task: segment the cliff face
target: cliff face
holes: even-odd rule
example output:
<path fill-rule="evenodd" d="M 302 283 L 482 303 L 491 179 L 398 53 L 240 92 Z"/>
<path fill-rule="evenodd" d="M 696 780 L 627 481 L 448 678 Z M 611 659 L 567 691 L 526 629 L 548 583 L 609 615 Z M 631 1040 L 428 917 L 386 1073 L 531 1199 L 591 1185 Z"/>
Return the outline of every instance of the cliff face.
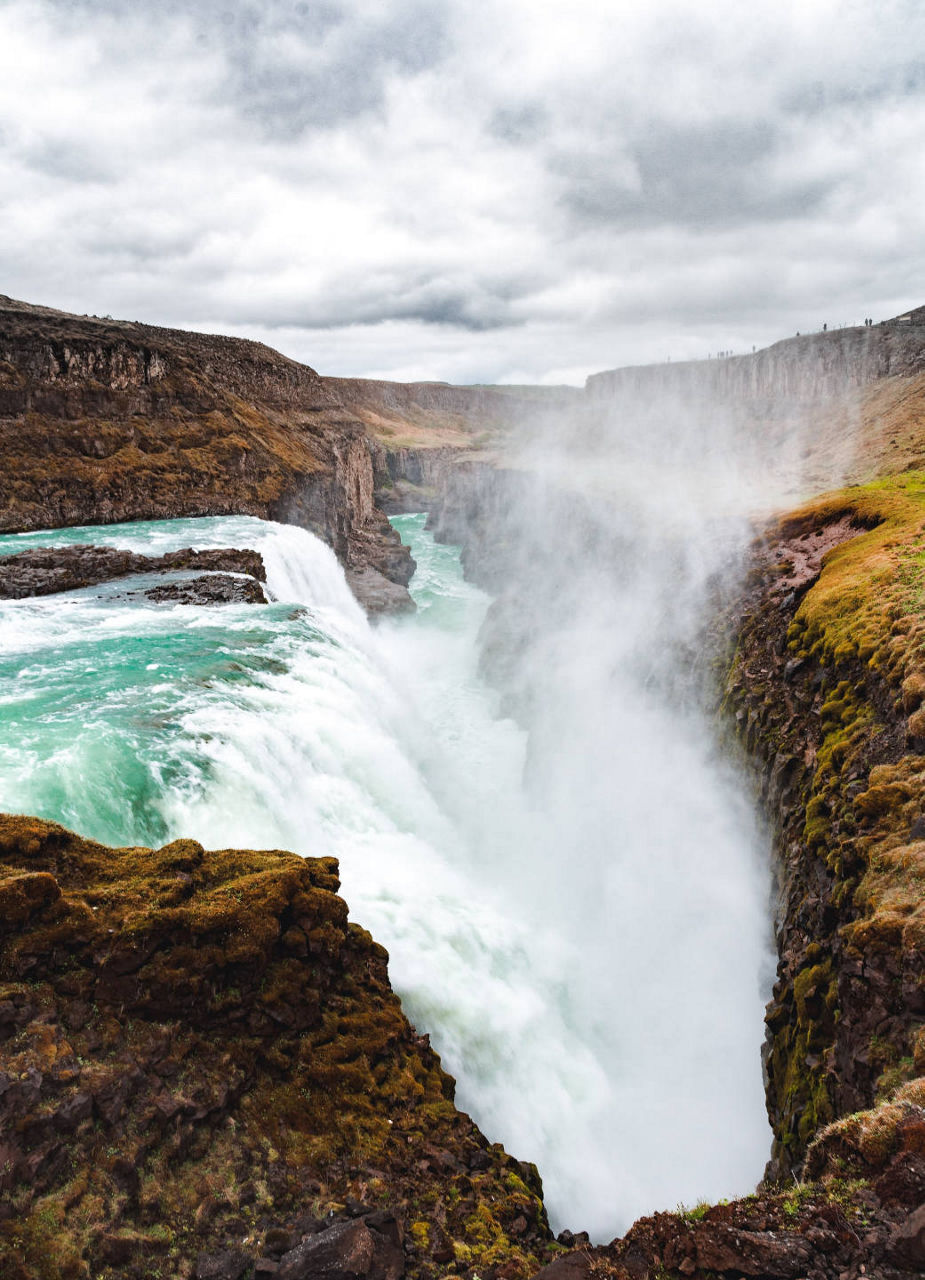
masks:
<path fill-rule="evenodd" d="M 337 891 L 337 863 L 277 852 L 207 851 L 191 840 L 156 849 L 107 849 L 40 820 L 0 816 L 0 1272 L 6 1280 L 171 1276 L 230 1280 L 278 1273 L 289 1280 L 320 1274 L 396 1280 L 403 1275 L 437 1276 L 452 1267 L 516 1278 L 536 1269 L 550 1243 L 537 1172 L 494 1147 L 453 1104 L 454 1085 L 425 1038 L 414 1034 L 388 984 L 385 953 L 348 915 Z"/>
<path fill-rule="evenodd" d="M 458 469 L 476 463 L 491 466 L 498 462 L 498 449 L 511 434 L 539 420 L 570 412 L 584 402 L 584 393 L 576 388 L 454 386 L 446 383 L 392 383 L 374 380 L 326 378 L 325 383 L 366 426 L 373 460 L 376 504 L 389 513 L 430 510 L 441 502 Z"/>
<path fill-rule="evenodd" d="M 440 383 L 401 384 L 359 379 L 325 379 L 325 385 L 366 428 L 373 457 L 376 504 L 390 512 L 429 509 L 439 523 L 443 509 L 461 510 L 469 501 L 462 492 L 478 472 L 505 465 L 503 452 L 513 436 L 532 440 L 549 430 L 555 440 L 562 422 L 591 433 L 604 429 L 611 415 L 638 416 L 643 434 L 660 415 L 707 423 L 720 416 L 743 437 L 763 438 L 769 451 L 783 453 L 800 441 L 790 466 L 793 494 L 819 492 L 847 480 L 860 481 L 918 464 L 925 456 L 925 308 L 877 326 L 806 335 L 786 340 L 753 354 L 722 359 L 621 368 L 590 376 L 585 387 L 463 387 Z"/>
<path fill-rule="evenodd" d="M 240 513 L 299 524 L 329 541 L 350 572 L 380 574 L 403 589 L 414 567 L 374 500 L 372 463 L 363 425 L 343 407 L 314 371 L 255 343 L 64 314 L 0 298 L 0 527 L 3 531 L 131 520 Z"/>
<path fill-rule="evenodd" d="M 804 402 L 835 398 L 883 378 L 916 374 L 925 370 L 925 311 L 912 313 L 909 322 L 891 321 L 871 327 L 859 327 L 794 337 L 752 354 L 700 361 L 620 368 L 593 375 L 587 379 L 587 393 L 594 400 L 668 392 L 687 399 L 742 403 L 751 400 Z"/>
<path fill-rule="evenodd" d="M 755 580 L 739 630 L 739 645 L 727 683 L 726 704 L 749 756 L 755 761 L 762 800 L 776 829 L 778 883 L 778 981 L 767 1014 L 766 1066 L 769 1111 L 776 1136 L 769 1173 L 776 1178 L 801 1171 L 808 1147 L 824 1124 L 886 1100 L 900 1083 L 925 1075 L 925 898 L 921 892 L 925 847 L 925 718 L 920 709 L 925 690 L 921 659 L 920 530 L 925 508 L 923 473 L 913 472 L 819 500 L 779 521 L 756 553 Z"/>
<path fill-rule="evenodd" d="M 384 444 L 381 439 L 372 438 L 370 444 L 373 463 L 376 503 L 389 514 L 428 511 L 442 503 L 458 472 L 480 462 L 490 466 L 494 465 L 491 455 L 465 446 L 439 445 L 412 447 Z"/>

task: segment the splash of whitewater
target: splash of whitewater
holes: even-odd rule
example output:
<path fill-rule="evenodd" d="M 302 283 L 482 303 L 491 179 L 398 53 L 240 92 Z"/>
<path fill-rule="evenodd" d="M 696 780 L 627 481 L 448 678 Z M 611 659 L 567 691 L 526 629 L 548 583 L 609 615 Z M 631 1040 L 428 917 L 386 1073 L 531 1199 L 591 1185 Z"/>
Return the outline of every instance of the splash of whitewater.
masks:
<path fill-rule="evenodd" d="M 583 777 L 565 760 L 551 806 L 523 783 L 528 744 L 522 730 L 498 713 L 498 695 L 479 678 L 477 639 L 489 598 L 463 579 L 455 550 L 435 544 L 417 515 L 395 519 L 416 560 L 417 616 L 370 628 L 329 548 L 303 530 L 241 517 L 149 523 L 1 538 L 0 553 L 85 540 L 155 554 L 179 547 L 251 546 L 264 556 L 272 602 L 264 606 L 150 605 L 133 581 L 0 606 L 0 807 L 51 817 L 106 843 L 156 843 L 188 835 L 211 847 L 246 845 L 338 856 L 350 911 L 389 951 L 391 977 L 413 1022 L 429 1032 L 459 1084 L 459 1100 L 489 1134 L 541 1168 L 552 1220 L 608 1238 L 643 1211 L 749 1190 L 759 1174 L 768 1146 L 759 1064 L 766 934 L 763 881 L 740 802 L 695 734 L 642 704 L 625 707 L 624 733 L 662 744 L 666 805 L 688 804 L 684 842 L 645 809 L 646 787 L 628 787 L 618 830 L 594 831 L 613 813 L 606 761 Z"/>

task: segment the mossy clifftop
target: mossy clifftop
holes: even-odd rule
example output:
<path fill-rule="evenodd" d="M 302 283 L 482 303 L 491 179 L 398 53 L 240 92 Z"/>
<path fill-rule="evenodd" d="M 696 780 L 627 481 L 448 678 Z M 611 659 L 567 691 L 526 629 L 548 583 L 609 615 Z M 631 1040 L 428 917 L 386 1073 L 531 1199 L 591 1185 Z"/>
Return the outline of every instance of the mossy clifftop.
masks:
<path fill-rule="evenodd" d="M 914 1049 L 925 1021 L 925 728 L 919 724 L 925 688 L 925 473 L 913 471 L 829 494 L 780 519 L 757 550 L 751 597 L 727 686 L 726 707 L 734 713 L 741 740 L 757 762 L 764 802 L 776 828 L 780 879 L 778 980 L 767 1017 L 768 1100 L 776 1137 L 770 1173 L 781 1177 L 799 1168 L 813 1136 L 834 1119 L 869 1106 L 920 1071 Z"/>
<path fill-rule="evenodd" d="M 389 1274 L 435 1275 L 452 1272 L 519 1277 L 537 1268 L 550 1240 L 537 1173 L 489 1143 L 453 1102 L 454 1085 L 427 1041 L 410 1027 L 388 982 L 386 952 L 346 916 L 333 859 L 303 859 L 280 851 L 207 850 L 186 839 L 158 849 L 108 849 L 37 819 L 0 816 L 0 1274 L 7 1280 L 193 1276 L 199 1256 L 233 1252 L 245 1277 L 329 1222 L 361 1218 L 378 1241 L 384 1213 L 398 1258 Z"/>

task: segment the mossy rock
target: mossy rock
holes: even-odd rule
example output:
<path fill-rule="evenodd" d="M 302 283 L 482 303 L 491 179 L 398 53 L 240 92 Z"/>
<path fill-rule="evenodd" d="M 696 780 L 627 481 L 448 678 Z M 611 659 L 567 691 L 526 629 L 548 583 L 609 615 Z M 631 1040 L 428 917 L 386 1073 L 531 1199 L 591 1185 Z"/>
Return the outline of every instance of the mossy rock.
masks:
<path fill-rule="evenodd" d="M 156 1244 L 167 1276 L 199 1252 L 246 1240 L 255 1257 L 265 1231 L 286 1227 L 302 1213 L 343 1215 L 351 1203 L 392 1211 L 408 1226 L 408 1273 L 431 1278 L 442 1268 L 432 1255 L 447 1237 L 459 1242 L 476 1269 L 504 1260 L 512 1278 L 529 1274 L 544 1261 L 550 1237 L 536 1172 L 487 1142 L 469 1118 L 453 1106 L 454 1084 L 427 1041 L 408 1022 L 388 982 L 386 951 L 348 917 L 333 859 L 304 859 L 283 851 L 206 850 L 191 840 L 148 848 L 109 849 L 37 819 L 0 815 L 0 894 L 7 908 L 0 938 L 0 1067 L 14 1083 L 0 1099 L 14 1136 L 0 1164 L 0 1188 L 15 1216 L 0 1226 L 0 1275 L 142 1277 Z"/>

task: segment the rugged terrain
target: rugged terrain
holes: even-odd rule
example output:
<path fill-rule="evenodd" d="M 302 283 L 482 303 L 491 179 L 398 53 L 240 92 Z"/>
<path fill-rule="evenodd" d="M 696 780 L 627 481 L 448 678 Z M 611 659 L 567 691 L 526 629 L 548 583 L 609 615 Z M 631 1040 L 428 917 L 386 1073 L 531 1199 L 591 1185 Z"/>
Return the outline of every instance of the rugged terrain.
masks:
<path fill-rule="evenodd" d="M 439 535 L 463 543 L 468 572 L 499 592 L 511 568 L 505 518 L 525 478 L 496 464 L 495 444 L 528 416 L 596 420 L 645 394 L 696 412 L 729 412 L 772 441 L 799 437 L 798 474 L 811 493 L 841 475 L 850 484 L 759 524 L 744 591 L 724 607 L 720 719 L 751 763 L 757 792 L 775 832 L 778 968 L 764 1057 L 774 1145 L 765 1183 L 753 1197 L 646 1218 L 606 1248 L 548 1234 L 537 1173 L 489 1143 L 453 1105 L 453 1087 L 427 1043 L 408 1025 L 388 985 L 385 952 L 346 918 L 333 864 L 250 850 L 210 853 L 186 840 L 159 850 L 107 850 L 33 818 L 0 819 L 0 1273 L 6 1278 L 152 1276 L 236 1280 L 262 1275 L 398 1280 L 399 1275 L 515 1280 L 548 1265 L 548 1280 L 752 1277 L 770 1280 L 895 1280 L 925 1273 L 925 341 L 922 317 L 789 341 L 750 357 L 604 374 L 582 392 L 327 380 L 256 345 L 5 305 L 0 308 L 0 504 L 10 528 L 238 510 L 302 523 L 328 539 L 352 572 L 400 583 L 409 566 L 383 531 L 381 511 L 428 507 Z M 487 661 L 516 663 L 516 625 Z M 581 517 L 565 492 L 556 519 Z M 517 610 L 495 609 L 496 637 Z M 23 573 L 64 572 L 37 562 Z"/>
<path fill-rule="evenodd" d="M 342 560 L 356 590 L 405 603 L 413 562 L 373 498 L 373 470 L 365 428 L 312 370 L 257 343 L 58 312 L 0 297 L 0 532 L 183 516 L 247 514 L 301 525 L 328 541 Z"/>
<path fill-rule="evenodd" d="M 40 820 L 3 816 L 0 823 L 0 1270 L 5 1280 L 179 1276 L 234 1280 L 247 1275 L 367 1275 L 376 1280 L 457 1270 L 515 1277 L 531 1273 L 551 1251 L 538 1174 L 489 1142 L 453 1104 L 454 1085 L 427 1042 L 408 1023 L 388 983 L 385 951 L 348 918 L 338 887 L 336 863 L 278 852 L 208 851 L 190 840 L 157 849 L 105 849 Z"/>

